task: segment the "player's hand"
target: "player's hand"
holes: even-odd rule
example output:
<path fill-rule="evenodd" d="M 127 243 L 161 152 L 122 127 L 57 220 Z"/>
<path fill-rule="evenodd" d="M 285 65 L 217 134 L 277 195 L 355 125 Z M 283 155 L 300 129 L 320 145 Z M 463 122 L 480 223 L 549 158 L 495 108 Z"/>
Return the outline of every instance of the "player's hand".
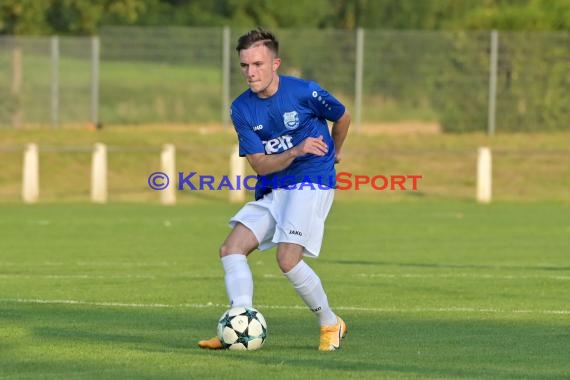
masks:
<path fill-rule="evenodd" d="M 312 137 L 308 137 L 295 147 L 299 156 L 306 154 L 311 154 L 319 156 L 324 156 L 328 151 L 328 146 L 324 140 L 322 135 L 317 138 Z"/>

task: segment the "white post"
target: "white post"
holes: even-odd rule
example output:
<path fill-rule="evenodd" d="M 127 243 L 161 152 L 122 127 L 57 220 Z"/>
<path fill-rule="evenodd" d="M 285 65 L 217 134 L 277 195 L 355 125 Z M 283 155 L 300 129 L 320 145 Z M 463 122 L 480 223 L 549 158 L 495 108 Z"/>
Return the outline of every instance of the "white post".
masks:
<path fill-rule="evenodd" d="M 107 203 L 107 149 L 105 144 L 99 143 L 95 143 L 92 158 L 91 187 L 91 200 L 95 203 Z"/>
<path fill-rule="evenodd" d="M 239 156 L 239 150 L 238 145 L 235 145 L 232 151 L 230 158 L 230 180 L 234 189 L 229 191 L 229 201 L 232 203 L 239 203 L 245 201 L 245 190 L 243 186 L 243 180 L 245 176 L 245 163 L 244 158 Z"/>
<path fill-rule="evenodd" d="M 22 196 L 24 203 L 36 203 L 39 198 L 39 157 L 37 144 L 28 144 L 24 153 L 23 172 L 23 177 Z"/>
<path fill-rule="evenodd" d="M 51 59 L 52 69 L 51 92 L 51 106 L 52 126 L 58 126 L 59 122 L 59 60 L 60 56 L 59 39 L 56 35 L 51 38 Z"/>
<path fill-rule="evenodd" d="M 12 39 L 13 43 L 11 64 L 12 68 L 11 95 L 12 99 L 14 102 L 12 114 L 12 123 L 15 128 L 21 128 L 23 123 L 23 106 L 21 101 L 22 99 L 23 71 L 23 54 L 21 45 L 19 43 L 18 39 Z"/>
<path fill-rule="evenodd" d="M 176 180 L 175 157 L 175 146 L 171 144 L 164 144 L 161 154 L 161 170 L 168 176 L 170 183 L 166 188 L 160 191 L 161 203 L 165 205 L 172 205 L 176 204 Z"/>
<path fill-rule="evenodd" d="M 495 29 L 491 33 L 490 67 L 489 88 L 488 120 L 488 135 L 494 135 L 496 127 L 496 109 L 497 87 L 497 77 L 498 55 L 498 33 Z"/>
<path fill-rule="evenodd" d="M 91 107 L 91 122 L 96 129 L 99 124 L 99 75 L 100 53 L 100 42 L 99 37 L 93 36 L 91 40 Z"/>
<path fill-rule="evenodd" d="M 230 43 L 231 35 L 231 29 L 227 26 L 223 28 L 222 58 L 222 120 L 223 126 L 227 128 L 230 122 L 229 112 L 230 104 L 230 83 L 231 67 L 230 63 L 231 57 L 230 58 L 231 50 Z"/>
<path fill-rule="evenodd" d="M 492 196 L 492 159 L 491 152 L 490 148 L 486 147 L 481 147 L 478 149 L 477 172 L 477 201 L 480 203 L 490 203 Z"/>

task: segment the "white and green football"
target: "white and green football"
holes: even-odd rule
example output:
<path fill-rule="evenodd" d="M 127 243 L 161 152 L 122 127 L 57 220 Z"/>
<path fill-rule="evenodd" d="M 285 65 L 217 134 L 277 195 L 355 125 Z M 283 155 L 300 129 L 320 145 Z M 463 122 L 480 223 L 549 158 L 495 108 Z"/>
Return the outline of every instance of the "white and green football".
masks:
<path fill-rule="evenodd" d="M 265 319 L 261 313 L 256 309 L 251 307 L 235 307 L 226 311 L 219 319 L 217 330 L 217 334 L 224 347 L 231 350 L 256 350 L 262 347 L 267 337 L 267 324 Z"/>

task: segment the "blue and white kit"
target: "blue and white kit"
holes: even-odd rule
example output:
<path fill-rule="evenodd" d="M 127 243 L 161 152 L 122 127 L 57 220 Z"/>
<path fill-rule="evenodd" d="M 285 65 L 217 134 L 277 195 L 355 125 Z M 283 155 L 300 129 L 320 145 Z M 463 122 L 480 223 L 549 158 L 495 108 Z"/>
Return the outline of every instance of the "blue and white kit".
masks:
<path fill-rule="evenodd" d="M 231 116 L 239 141 L 239 156 L 258 153 L 273 154 L 280 153 L 297 145 L 308 137 L 323 137 L 329 148 L 328 153 L 322 157 L 308 154 L 297 158 L 284 170 L 259 178 L 256 194 L 257 200 L 272 189 L 305 182 L 310 182 L 332 188 L 336 185 L 334 162 L 335 158 L 334 144 L 328 128 L 327 120 L 336 121 L 345 113 L 345 106 L 314 82 L 287 76 L 280 76 L 279 89 L 274 95 L 268 98 L 260 98 L 249 89 L 243 93 L 231 104 Z"/>
<path fill-rule="evenodd" d="M 238 136 L 240 156 L 259 153 L 270 154 L 278 154 L 294 147 L 309 137 L 322 137 L 328 146 L 328 152 L 323 156 L 308 154 L 295 158 L 290 166 L 280 171 L 258 178 L 255 197 L 256 201 L 247 203 L 230 221 L 231 227 L 240 222 L 251 230 L 257 238 L 261 250 L 268 249 L 280 242 L 296 243 L 304 247 L 305 254 L 314 257 L 319 256 L 324 230 L 324 222 L 332 204 L 336 184 L 335 157 L 334 143 L 326 121 L 337 121 L 345 112 L 345 106 L 314 82 L 287 76 L 280 76 L 279 88 L 275 94 L 267 98 L 260 98 L 249 89 L 243 93 L 231 104 L 231 117 Z M 299 186 L 300 189 L 288 190 L 292 186 L 307 183 L 319 184 L 318 187 Z"/>

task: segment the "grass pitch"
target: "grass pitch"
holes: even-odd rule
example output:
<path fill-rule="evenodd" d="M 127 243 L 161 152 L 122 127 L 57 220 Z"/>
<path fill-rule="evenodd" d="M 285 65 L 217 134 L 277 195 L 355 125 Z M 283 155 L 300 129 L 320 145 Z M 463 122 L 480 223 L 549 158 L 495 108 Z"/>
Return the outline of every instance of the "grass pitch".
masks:
<path fill-rule="evenodd" d="M 317 352 L 318 328 L 315 320 L 278 270 L 272 251 L 252 254 L 250 262 L 255 278 L 255 303 L 269 321 L 269 336 L 264 348 L 255 352 L 216 352 L 199 350 L 196 341 L 214 335 L 216 321 L 227 303 L 217 249 L 229 229 L 225 223 L 239 207 L 215 200 L 173 207 L 113 203 L 103 206 L 77 203 L 33 205 L 0 204 L 0 378 L 29 379 L 174 379 L 203 378 L 342 379 L 471 378 L 494 379 L 561 379 L 570 377 L 570 216 L 568 203 L 495 203 L 487 207 L 465 202 L 337 202 L 332 208 L 321 259 L 308 261 L 320 275 L 334 308 L 349 323 L 349 333 L 340 351 L 329 353 Z"/>

